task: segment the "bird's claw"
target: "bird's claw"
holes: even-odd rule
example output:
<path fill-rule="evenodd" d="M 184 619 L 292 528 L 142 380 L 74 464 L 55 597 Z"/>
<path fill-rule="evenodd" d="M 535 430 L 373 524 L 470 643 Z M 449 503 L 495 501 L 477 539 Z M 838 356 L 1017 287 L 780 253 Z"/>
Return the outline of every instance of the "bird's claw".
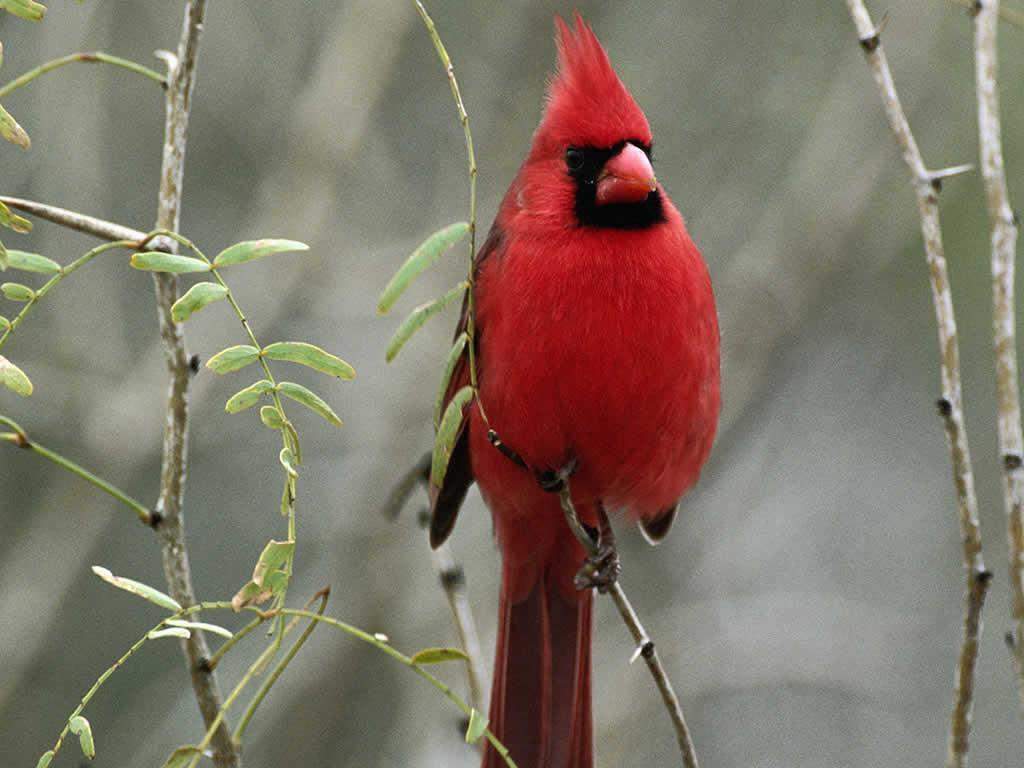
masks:
<path fill-rule="evenodd" d="M 567 481 L 576 471 L 578 467 L 578 463 L 576 459 L 572 459 L 560 468 L 534 472 L 535 479 L 543 491 L 551 493 L 560 493 L 565 489 Z"/>
<path fill-rule="evenodd" d="M 575 576 L 574 583 L 576 589 L 580 591 L 596 587 L 600 593 L 604 594 L 615 584 L 621 571 L 621 563 L 615 546 L 609 542 L 600 545 L 595 553 L 587 558 Z"/>

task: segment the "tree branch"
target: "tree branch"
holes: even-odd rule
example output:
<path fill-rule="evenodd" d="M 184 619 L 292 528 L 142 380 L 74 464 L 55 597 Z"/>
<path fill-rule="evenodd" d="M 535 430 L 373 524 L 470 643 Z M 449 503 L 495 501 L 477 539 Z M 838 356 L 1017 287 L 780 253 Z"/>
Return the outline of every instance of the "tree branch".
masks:
<path fill-rule="evenodd" d="M 140 243 L 146 239 L 146 233 L 111 222 L 66 209 L 30 200 L 12 197 L 0 196 L 0 202 L 10 207 L 52 222 L 69 229 L 93 235 L 99 238 L 111 241 L 125 240 Z"/>
<path fill-rule="evenodd" d="M 191 373 L 182 330 L 172 319 L 171 308 L 177 297 L 177 280 L 172 274 L 156 273 L 154 279 L 160 332 L 170 379 L 164 430 L 160 490 L 156 511 L 163 518 L 158 530 L 166 580 L 171 596 L 185 607 L 195 603 L 184 529 L 183 502 L 187 463 L 188 389 Z M 187 0 L 183 28 L 176 55 L 165 54 L 168 67 L 166 102 L 165 134 L 156 228 L 177 231 L 179 223 L 187 128 L 190 111 L 199 41 L 206 7 L 206 0 Z M 204 662 L 210 655 L 204 635 L 196 630 L 183 645 L 195 695 L 206 727 L 210 728 L 217 720 L 222 707 L 222 699 L 215 675 Z M 239 766 L 242 762 L 226 722 L 220 721 L 211 739 L 215 764 L 223 768 Z M 174 252 L 177 243 L 167 238 L 159 238 L 159 248 Z"/>
<path fill-rule="evenodd" d="M 636 650 L 633 659 L 642 655 L 661 694 L 663 701 L 673 723 L 685 768 L 699 768 L 694 745 L 679 702 L 659 657 L 654 643 L 646 632 L 617 578 L 609 585 L 607 590 L 636 644 Z M 559 494 L 561 507 L 568 525 L 576 538 L 591 558 L 599 554 L 598 544 L 594 541 L 580 522 L 571 499 L 570 482 L 568 476 L 562 476 Z"/>
<path fill-rule="evenodd" d="M 963 410 L 957 329 L 941 233 L 937 198 L 939 187 L 926 168 L 899 100 L 879 35 L 862 0 L 847 0 L 847 5 L 857 30 L 859 41 L 879 90 L 887 118 L 911 175 L 916 194 L 939 338 L 942 396 L 937 403 L 945 426 L 959 511 L 959 520 L 965 576 L 964 619 L 951 718 L 946 767 L 965 766 L 972 712 L 974 683 L 983 603 L 991 576 L 984 566 L 973 475 Z"/>
<path fill-rule="evenodd" d="M 975 19 L 976 86 L 978 110 L 980 162 L 991 227 L 992 312 L 998 425 L 998 447 L 1001 458 L 1004 502 L 1008 522 L 1009 572 L 1014 641 L 1012 645 L 1020 702 L 1024 708 L 1024 559 L 1024 436 L 1022 432 L 1015 331 L 1015 258 L 1017 235 L 1017 220 L 1009 202 L 1002 147 L 998 90 L 997 21 L 1000 8 L 998 0 L 985 0 L 979 4 Z"/>

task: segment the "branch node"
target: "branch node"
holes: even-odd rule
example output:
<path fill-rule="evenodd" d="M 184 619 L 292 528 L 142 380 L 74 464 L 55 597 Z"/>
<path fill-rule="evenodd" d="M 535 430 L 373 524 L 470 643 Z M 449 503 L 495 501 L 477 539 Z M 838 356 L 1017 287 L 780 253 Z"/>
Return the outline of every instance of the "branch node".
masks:
<path fill-rule="evenodd" d="M 640 654 L 645 660 L 652 658 L 655 652 L 655 643 L 649 639 L 641 646 Z"/>
<path fill-rule="evenodd" d="M 31 449 L 32 444 L 24 432 L 18 431 L 15 435 L 13 444 L 18 447 L 24 449 Z"/>
<path fill-rule="evenodd" d="M 445 590 L 454 589 L 465 585 L 465 574 L 463 568 L 456 564 L 439 572 L 440 581 Z"/>
<path fill-rule="evenodd" d="M 994 577 L 993 572 L 985 567 L 982 567 L 974 572 L 974 580 L 979 586 L 986 587 L 990 584 Z"/>
<path fill-rule="evenodd" d="M 207 657 L 201 657 L 196 662 L 196 670 L 204 674 L 208 674 L 212 672 L 214 668 L 209 658 Z"/>
<path fill-rule="evenodd" d="M 190 373 L 194 375 L 198 374 L 200 370 L 200 356 L 197 354 L 193 354 L 189 359 L 188 365 Z"/>
<path fill-rule="evenodd" d="M 155 530 L 162 524 L 164 517 L 161 513 L 155 510 L 150 510 L 149 513 L 147 522 L 149 526 Z"/>
<path fill-rule="evenodd" d="M 1008 453 L 1003 456 L 1003 461 L 1004 469 L 1011 471 L 1021 468 L 1024 463 L 1020 454 Z"/>
<path fill-rule="evenodd" d="M 953 411 L 952 403 L 946 397 L 941 397 L 935 402 L 939 413 L 943 418 L 948 418 L 952 415 Z"/>

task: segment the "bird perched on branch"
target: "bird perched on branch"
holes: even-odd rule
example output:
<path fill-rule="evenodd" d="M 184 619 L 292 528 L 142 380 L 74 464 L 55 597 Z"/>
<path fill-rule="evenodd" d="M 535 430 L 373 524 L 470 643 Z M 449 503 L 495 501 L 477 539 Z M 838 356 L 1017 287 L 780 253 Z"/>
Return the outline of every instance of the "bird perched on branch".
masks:
<path fill-rule="evenodd" d="M 591 587 L 605 585 L 618 573 L 606 512 L 622 512 L 656 542 L 669 531 L 679 499 L 693 485 L 711 449 L 720 409 L 718 323 L 708 270 L 674 206 L 656 180 L 651 161 L 652 134 L 647 119 L 613 69 L 593 30 L 576 14 L 574 28 L 557 18 L 558 71 L 550 83 L 547 105 L 530 151 L 504 198 L 489 236 L 476 257 L 473 331 L 479 402 L 469 405 L 441 488 L 432 487 L 431 544 L 436 547 L 449 536 L 468 487 L 475 479 L 492 514 L 503 563 L 490 726 L 521 768 L 591 768 L 593 761 L 591 702 Z M 590 559 L 567 525 L 551 485 L 571 473 L 571 495 L 581 520 L 600 537 L 601 557 Z M 468 356 L 462 357 L 448 386 L 447 400 L 470 382 Z M 485 768 L 504 764 L 489 744 L 482 761 Z M 466 329 L 466 306 L 457 334 Z"/>

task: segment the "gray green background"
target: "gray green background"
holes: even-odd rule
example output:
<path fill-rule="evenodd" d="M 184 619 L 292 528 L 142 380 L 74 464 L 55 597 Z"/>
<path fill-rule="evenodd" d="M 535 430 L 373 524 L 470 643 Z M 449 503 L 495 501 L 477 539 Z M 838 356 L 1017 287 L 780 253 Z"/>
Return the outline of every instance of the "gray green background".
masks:
<path fill-rule="evenodd" d="M 579 2 L 655 129 L 657 170 L 710 263 L 722 317 L 724 413 L 716 451 L 667 543 L 651 551 L 634 532 L 623 532 L 624 581 L 676 682 L 703 764 L 710 767 L 935 766 L 943 761 L 960 622 L 961 563 L 947 452 L 934 404 L 938 391 L 936 338 L 913 196 L 845 9 L 839 1 Z M 331 614 L 389 636 L 403 650 L 455 642 L 413 505 L 396 525 L 377 512 L 393 479 L 429 446 L 435 384 L 455 317 L 433 320 L 390 367 L 382 353 L 400 317 L 376 317 L 376 296 L 392 271 L 426 234 L 466 214 L 464 149 L 443 75 L 416 14 L 405 0 L 318 3 L 210 1 L 187 155 L 182 231 L 210 252 L 250 236 L 290 237 L 311 243 L 311 253 L 262 261 L 231 273 L 232 284 L 263 340 L 305 339 L 338 352 L 359 370 L 349 385 L 294 372 L 332 403 L 347 424 L 338 432 L 310 414 L 295 413 L 305 446 L 295 598 L 332 584 Z M 157 585 L 161 579 L 156 539 L 122 507 L 34 456 L 0 449 L 0 766 L 32 766 L 95 677 L 159 617 L 156 610 L 102 584 L 88 569 L 93 563 Z M 0 409 L 40 439 L 148 501 L 156 495 L 165 380 L 149 278 L 111 254 L 69 279 L 43 303 L 3 350 L 35 380 L 31 400 L 0 392 Z M 456 713 L 435 691 L 372 649 L 320 629 L 263 707 L 244 750 L 247 766 L 473 766 L 477 758 L 459 739 Z M 4 100 L 34 139 L 31 152 L 0 146 L 0 192 L 44 200 L 147 230 L 155 215 L 164 100 L 155 84 L 111 68 L 76 64 Z M 941 203 L 962 336 L 967 418 L 975 451 L 986 556 L 996 575 L 986 614 L 971 753 L 977 767 L 1018 764 L 1024 738 L 1003 632 L 1009 627 L 1005 538 L 994 432 L 985 208 L 977 174 L 948 182 Z M 203 598 L 228 597 L 246 580 L 265 540 L 280 535 L 278 442 L 251 414 L 228 417 L 222 403 L 248 379 L 203 373 L 195 379 L 187 525 L 197 588 Z M 430 3 L 457 67 L 476 140 L 484 228 L 530 143 L 553 62 L 552 15 L 571 13 L 573 3 Z M 971 21 L 946 0 L 904 0 L 870 8 L 891 15 L 883 40 L 926 161 L 935 168 L 976 159 Z M 199 739 L 201 726 L 175 642 L 166 640 L 146 649 L 107 685 L 88 711 L 99 746 L 95 766 L 159 766 L 174 746 Z M 150 64 L 152 50 L 176 45 L 181 2 L 53 1 L 42 25 L 0 16 L 4 82 L 47 58 L 98 48 Z M 678 760 L 670 724 L 616 614 L 602 599 L 596 612 L 594 689 L 598 766 L 660 767 Z M 499 565 L 487 513 L 474 491 L 453 538 L 490 660 Z M 1004 24 L 1000 31 L 1007 164 L 1013 201 L 1024 206 L 1024 31 Z M 244 338 L 228 308 L 219 304 L 189 322 L 189 347 L 204 358 Z M 3 240 L 67 263 L 95 242 L 40 222 L 31 236 Z M 465 272 L 461 250 L 422 277 L 400 310 L 440 293 Z M 237 680 L 251 654 L 227 662 L 222 682 Z M 73 742 L 56 765 L 78 765 Z M 462 687 L 461 669 L 453 665 L 440 671 Z"/>

